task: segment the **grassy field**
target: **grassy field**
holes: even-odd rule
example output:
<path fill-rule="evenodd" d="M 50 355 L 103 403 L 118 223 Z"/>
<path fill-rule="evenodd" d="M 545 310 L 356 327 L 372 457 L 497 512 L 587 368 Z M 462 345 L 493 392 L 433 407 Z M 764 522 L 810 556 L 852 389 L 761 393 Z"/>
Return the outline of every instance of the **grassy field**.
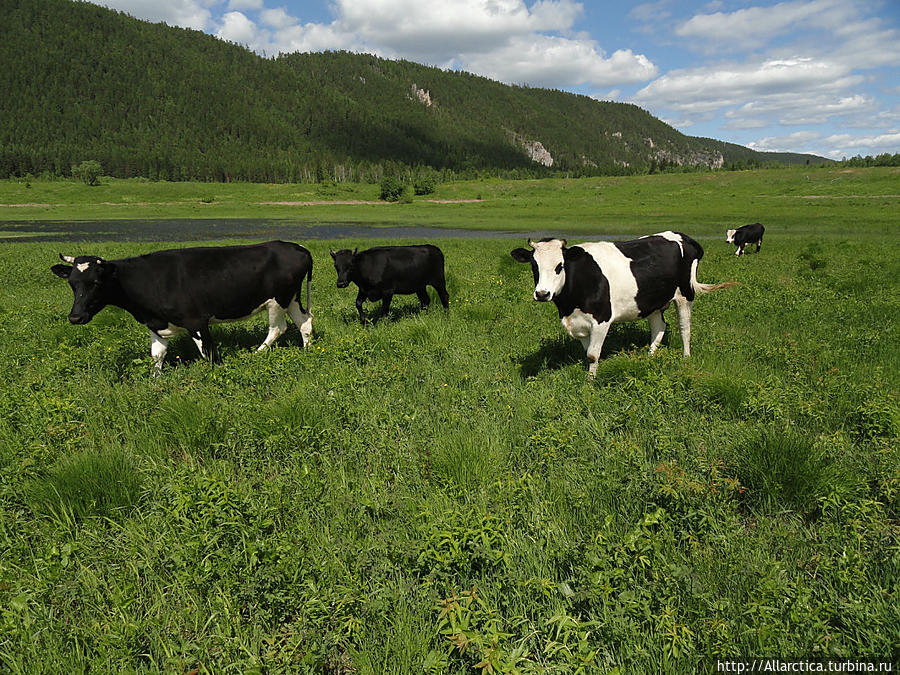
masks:
<path fill-rule="evenodd" d="M 378 185 L 278 185 L 183 183 L 161 183 L 103 178 L 100 186 L 90 187 L 75 181 L 0 181 L 0 221 L 172 218 L 273 218 L 315 223 L 364 223 L 376 226 L 419 225 L 487 230 L 527 231 L 564 225 L 570 232 L 643 234 L 672 227 L 684 229 L 694 235 L 719 236 L 725 227 L 759 221 L 775 223 L 797 234 L 849 228 L 852 232 L 894 233 L 900 208 L 900 168 L 844 169 L 793 169 L 765 171 L 659 175 L 641 177 L 504 181 L 491 179 L 440 184 L 434 196 L 416 197 L 412 204 L 378 203 Z M 8 228 L 0 236 L 16 234 Z"/>
<path fill-rule="evenodd" d="M 253 353 L 266 334 L 264 319 L 214 328 L 225 364 L 215 368 L 197 359 L 190 340 L 173 341 L 162 378 L 152 378 L 147 331 L 126 314 L 108 307 L 85 327 L 67 324 L 72 291 L 49 272 L 58 252 L 119 257 L 161 248 L 157 243 L 0 243 L 0 597 L 0 671 L 16 673 L 128 672 L 225 673 L 642 673 L 715 671 L 717 659 L 757 656 L 900 659 L 900 271 L 896 172 L 861 171 L 850 174 L 779 172 L 440 186 L 442 199 L 482 198 L 482 203 L 320 207 L 363 222 L 414 222 L 499 229 L 632 229 L 644 234 L 668 225 L 699 237 L 706 250 L 698 275 L 703 282 L 736 280 L 740 285 L 697 299 L 691 359 L 683 360 L 673 312 L 664 348 L 649 358 L 647 322 L 613 326 L 594 382 L 587 382 L 583 348 L 564 334 L 553 307 L 531 301 L 531 272 L 508 257 L 515 240 L 436 240 L 446 254 L 451 308 L 420 311 L 414 297 L 396 298 L 389 315 L 368 330 L 357 325 L 353 290 L 338 290 L 327 249 L 348 242 L 306 241 L 315 259 L 312 302 L 316 340 L 303 352 L 294 328 L 269 353 Z M 736 258 L 719 225 L 757 221 L 768 226 L 761 254 Z M 118 184 L 121 190 L 243 190 L 245 206 L 265 191 L 288 197 L 291 187 Z M 90 190 L 80 185 L 0 185 L 0 202 L 11 203 L 14 190 Z M 72 199 L 59 212 L 89 218 L 99 207 Z"/>

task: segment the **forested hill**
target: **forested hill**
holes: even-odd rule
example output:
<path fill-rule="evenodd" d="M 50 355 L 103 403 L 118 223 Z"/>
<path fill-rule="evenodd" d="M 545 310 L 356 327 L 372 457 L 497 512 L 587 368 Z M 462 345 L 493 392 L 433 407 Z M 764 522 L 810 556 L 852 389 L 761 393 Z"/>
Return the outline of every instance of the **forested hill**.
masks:
<path fill-rule="evenodd" d="M 99 160 L 106 174 L 122 177 L 249 181 L 378 180 L 385 172 L 431 169 L 451 174 L 501 173 L 505 175 L 614 174 L 651 171 L 681 165 L 725 166 L 826 160 L 806 155 L 768 155 L 719 141 L 687 137 L 634 105 L 606 102 L 553 90 L 509 86 L 469 74 L 344 52 L 292 54 L 269 59 L 197 31 L 144 22 L 93 4 L 68 0 L 2 0 L 0 14 L 0 177 L 46 173 L 69 174 L 72 165 L 88 159 Z"/>

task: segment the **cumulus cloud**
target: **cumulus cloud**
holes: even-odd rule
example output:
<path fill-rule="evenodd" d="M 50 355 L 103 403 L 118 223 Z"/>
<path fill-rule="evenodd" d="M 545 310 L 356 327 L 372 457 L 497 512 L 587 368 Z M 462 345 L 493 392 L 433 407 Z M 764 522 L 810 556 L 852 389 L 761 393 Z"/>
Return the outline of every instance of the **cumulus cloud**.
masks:
<path fill-rule="evenodd" d="M 694 46 L 711 47 L 725 43 L 733 47 L 751 49 L 770 44 L 773 38 L 799 28 L 810 27 L 837 29 L 850 21 L 855 11 L 843 0 L 799 0 L 766 7 L 749 7 L 729 13 L 717 12 L 710 14 L 699 14 L 677 26 L 676 33 L 679 37 L 691 39 Z"/>
<path fill-rule="evenodd" d="M 846 156 L 861 154 L 900 153 L 900 132 L 894 131 L 889 133 L 872 136 L 860 136 L 847 133 L 825 135 L 814 131 L 799 131 L 788 135 L 763 137 L 746 145 L 752 149 L 765 152 L 790 152 L 811 153 L 836 159 Z"/>
<path fill-rule="evenodd" d="M 200 0 L 95 0 L 95 4 L 103 5 L 109 8 L 125 12 L 137 18 L 155 22 L 163 22 L 173 26 L 203 30 L 207 29 L 211 22 L 211 13 L 206 3 Z"/>
<path fill-rule="evenodd" d="M 257 25 L 241 12 L 233 11 L 227 13 L 223 16 L 221 25 L 216 34 L 221 39 L 254 48 L 266 41 L 266 36 L 260 30 Z"/>
<path fill-rule="evenodd" d="M 855 137 L 851 135 L 845 134 L 829 136 L 825 140 L 827 143 L 840 146 L 844 148 L 865 149 L 879 149 L 878 152 L 887 152 L 896 153 L 900 152 L 900 131 L 894 131 L 894 132 L 872 136 L 859 136 Z"/>
<path fill-rule="evenodd" d="M 439 4 L 416 0 L 337 0 L 333 7 L 336 17 L 332 23 L 302 23 L 283 9 L 267 9 L 258 13 L 259 25 L 243 13 L 233 11 L 224 15 L 216 34 L 220 37 L 269 53 L 339 49 L 368 52 L 391 58 L 397 57 L 444 66 L 452 65 L 505 82 L 554 87 L 581 85 L 602 87 L 649 80 L 658 73 L 657 67 L 646 57 L 626 49 L 615 50 L 610 56 L 594 41 L 571 35 L 574 22 L 583 10 L 582 5 L 572 0 L 539 0 L 528 7 L 523 0 L 445 0 Z"/>
<path fill-rule="evenodd" d="M 281 7 L 276 9 L 268 9 L 260 12 L 260 18 L 262 22 L 277 29 L 282 29 L 298 23 L 297 19 L 291 16 Z"/>
<path fill-rule="evenodd" d="M 730 106 L 738 106 L 757 99 L 770 99 L 781 94 L 795 95 L 799 92 L 822 91 L 836 92 L 862 81 L 861 77 L 851 75 L 845 66 L 829 61 L 802 57 L 791 59 L 773 59 L 755 63 L 731 64 L 672 71 L 658 78 L 637 92 L 634 99 L 637 104 L 687 111 L 708 111 Z"/>
<path fill-rule="evenodd" d="M 577 40 L 539 35 L 512 39 L 502 46 L 492 51 L 480 54 L 463 54 L 462 59 L 468 68 L 495 79 L 511 83 L 527 83 L 534 86 L 563 87 L 588 84 L 595 87 L 604 87 L 620 83 L 646 81 L 658 73 L 656 68 L 645 56 L 633 54 L 630 50 L 620 50 L 607 57 L 592 40 Z"/>

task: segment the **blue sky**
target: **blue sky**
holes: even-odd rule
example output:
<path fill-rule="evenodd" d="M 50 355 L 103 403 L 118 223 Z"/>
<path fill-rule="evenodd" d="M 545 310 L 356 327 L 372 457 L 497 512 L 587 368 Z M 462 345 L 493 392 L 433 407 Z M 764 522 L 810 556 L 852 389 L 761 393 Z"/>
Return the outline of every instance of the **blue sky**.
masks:
<path fill-rule="evenodd" d="M 686 134 L 715 138 L 766 151 L 808 152 L 832 158 L 900 152 L 900 0 L 790 0 L 783 2 L 660 0 L 644 3 L 555 0 L 94 0 L 138 18 L 198 29 L 270 56 L 283 52 L 345 49 L 468 71 L 508 83 L 563 89 L 605 100 L 635 103 Z M 441 93 L 430 92 L 437 102 Z"/>

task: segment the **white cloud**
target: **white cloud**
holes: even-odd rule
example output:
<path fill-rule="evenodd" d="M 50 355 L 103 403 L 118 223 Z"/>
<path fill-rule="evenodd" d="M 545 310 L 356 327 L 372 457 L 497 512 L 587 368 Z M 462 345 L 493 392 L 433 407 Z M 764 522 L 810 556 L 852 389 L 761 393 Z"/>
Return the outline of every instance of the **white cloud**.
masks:
<path fill-rule="evenodd" d="M 747 49 L 757 48 L 771 43 L 773 38 L 799 28 L 812 27 L 835 29 L 847 23 L 855 12 L 845 0 L 798 0 L 765 7 L 749 7 L 729 13 L 717 12 L 710 14 L 698 14 L 677 27 L 676 32 L 678 36 L 692 40 L 695 46 L 705 47 L 726 43 L 733 48 L 740 47 Z"/>
<path fill-rule="evenodd" d="M 873 136 L 855 136 L 848 133 L 825 135 L 814 131 L 799 131 L 788 135 L 763 137 L 746 145 L 752 149 L 764 152 L 790 152 L 811 153 L 836 159 L 846 156 L 863 154 L 900 153 L 900 132 L 894 131 Z"/>
<path fill-rule="evenodd" d="M 268 53 L 338 49 L 369 52 L 392 58 L 397 57 L 446 66 L 454 65 L 479 74 L 506 82 L 555 87 L 582 85 L 604 87 L 622 83 L 646 81 L 656 75 L 658 68 L 645 57 L 628 50 L 617 50 L 610 57 L 592 40 L 546 33 L 570 33 L 576 19 L 583 10 L 582 5 L 571 0 L 538 0 L 529 7 L 521 0 L 445 0 L 439 4 L 418 0 L 336 0 L 336 20 L 329 24 L 302 23 L 282 9 L 267 9 L 259 13 L 260 24 L 270 27 L 271 31 L 262 29 L 241 12 L 230 12 L 224 15 L 217 33 L 219 37 Z"/>
<path fill-rule="evenodd" d="M 211 13 L 204 2 L 197 0 L 95 0 L 95 4 L 102 5 L 117 10 L 125 12 L 137 18 L 154 22 L 164 22 L 170 25 L 201 30 L 208 28 L 211 22 Z"/>
<path fill-rule="evenodd" d="M 291 16 L 281 7 L 276 9 L 268 9 L 260 12 L 260 18 L 262 22 L 277 29 L 282 29 L 295 24 L 299 21 L 296 18 Z"/>
<path fill-rule="evenodd" d="M 808 99 L 814 94 L 829 93 L 833 95 L 849 86 L 862 82 L 862 78 L 850 75 L 844 66 L 832 62 L 803 57 L 791 59 L 776 59 L 755 63 L 722 65 L 670 72 L 655 80 L 634 95 L 634 101 L 640 105 L 686 111 L 709 111 L 731 106 L 750 105 L 761 106 L 760 100 L 765 101 L 781 95 L 793 98 L 794 102 L 803 105 L 803 97 Z"/>
<path fill-rule="evenodd" d="M 620 83 L 643 81 L 653 77 L 658 70 L 645 56 L 633 54 L 630 50 L 617 51 L 607 58 L 593 41 L 568 39 L 538 35 L 511 39 L 504 45 L 484 54 L 463 54 L 462 58 L 467 68 L 492 78 L 511 83 L 527 83 L 534 86 L 563 87 L 587 84 L 596 87 L 605 87 Z"/>
<path fill-rule="evenodd" d="M 834 135 L 825 139 L 825 142 L 845 148 L 868 149 L 877 149 L 877 153 L 886 152 L 896 153 L 900 152 L 900 132 L 894 131 L 893 132 L 872 136 L 864 136 L 856 137 L 846 134 Z"/>
<path fill-rule="evenodd" d="M 272 39 L 270 53 L 314 52 L 328 50 L 345 50 L 359 52 L 378 53 L 378 51 L 360 42 L 355 34 L 344 31 L 335 22 L 329 25 L 310 23 L 302 25 L 294 25 L 276 32 Z"/>
<path fill-rule="evenodd" d="M 811 143 L 819 141 L 822 137 L 820 133 L 807 131 L 800 131 L 781 137 L 767 137 L 748 143 L 746 147 L 763 152 L 808 152 Z"/>
<path fill-rule="evenodd" d="M 267 40 L 267 35 L 260 31 L 256 23 L 240 12 L 234 11 L 226 13 L 223 17 L 222 23 L 216 34 L 219 38 L 255 49 L 263 45 Z"/>
<path fill-rule="evenodd" d="M 229 0 L 228 7 L 229 10 L 245 11 L 246 10 L 259 10 L 263 8 L 263 0 Z"/>

